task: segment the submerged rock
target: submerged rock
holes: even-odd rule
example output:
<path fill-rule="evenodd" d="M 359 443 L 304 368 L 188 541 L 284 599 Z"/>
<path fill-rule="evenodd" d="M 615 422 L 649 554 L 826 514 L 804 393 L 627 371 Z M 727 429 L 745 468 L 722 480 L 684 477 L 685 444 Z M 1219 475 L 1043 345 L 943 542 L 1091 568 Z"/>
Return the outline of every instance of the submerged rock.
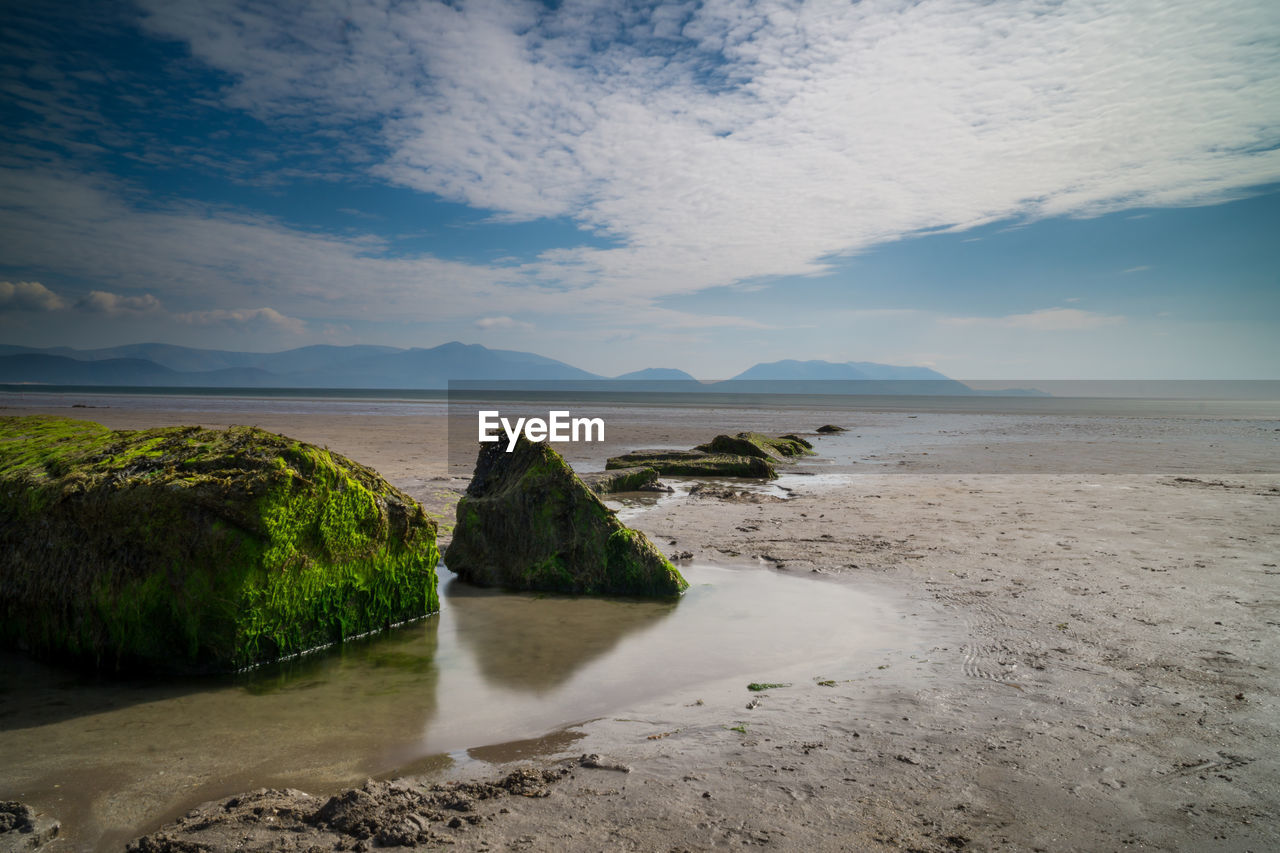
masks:
<path fill-rule="evenodd" d="M 798 456 L 813 455 L 810 444 L 797 436 L 783 436 L 775 438 L 756 432 L 740 432 L 734 436 L 718 435 L 710 442 L 694 449 L 708 453 L 734 454 L 778 461 L 788 461 Z"/>
<path fill-rule="evenodd" d="M 438 610 L 436 526 L 416 503 L 370 469 L 321 448 L 256 428 L 236 427 L 223 431 L 188 426 L 117 432 L 95 423 L 51 417 L 0 418 L 0 595 L 0 640 L 42 657 L 68 658 L 104 669 L 179 672 L 233 670 L 376 630 Z"/>
<path fill-rule="evenodd" d="M 828 424 L 817 428 L 816 432 L 824 434 L 829 434 L 849 431 L 845 428 L 837 425 Z"/>
<path fill-rule="evenodd" d="M 472 481 L 457 506 L 457 523 L 445 558 L 449 568 L 462 579 L 479 585 L 560 592 L 671 597 L 688 588 L 684 578 L 641 532 L 626 528 L 547 443 L 532 443 L 521 436 L 512 452 L 497 444 L 482 445 Z"/>
<path fill-rule="evenodd" d="M 599 494 L 609 494 L 621 492 L 646 491 L 655 492 L 670 492 L 674 490 L 658 481 L 659 471 L 650 467 L 636 467 L 634 468 L 623 468 L 610 471 L 594 472 L 579 475 L 581 480 L 593 491 Z"/>
<path fill-rule="evenodd" d="M 643 466 L 654 468 L 662 475 L 702 477 L 707 476 L 775 479 L 777 475 L 770 460 L 761 456 L 691 450 L 639 450 L 607 459 L 606 469 L 622 469 Z"/>

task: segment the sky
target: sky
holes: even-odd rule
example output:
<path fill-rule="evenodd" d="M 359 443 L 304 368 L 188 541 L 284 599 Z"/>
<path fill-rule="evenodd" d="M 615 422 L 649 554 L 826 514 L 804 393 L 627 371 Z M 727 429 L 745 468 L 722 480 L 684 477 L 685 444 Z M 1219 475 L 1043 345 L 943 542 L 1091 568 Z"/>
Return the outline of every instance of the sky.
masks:
<path fill-rule="evenodd" d="M 431 347 L 451 340 L 540 353 L 606 376 L 646 367 L 674 367 L 720 379 L 760 362 L 787 358 L 925 365 L 957 378 L 1280 379 L 1280 5 L 1271 0 L 839 1 L 715 0 L 688 3 L 185 0 L 7 2 L 0 16 L 0 343 L 87 348 L 154 341 L 220 349 L 275 351 L 317 343 Z"/>

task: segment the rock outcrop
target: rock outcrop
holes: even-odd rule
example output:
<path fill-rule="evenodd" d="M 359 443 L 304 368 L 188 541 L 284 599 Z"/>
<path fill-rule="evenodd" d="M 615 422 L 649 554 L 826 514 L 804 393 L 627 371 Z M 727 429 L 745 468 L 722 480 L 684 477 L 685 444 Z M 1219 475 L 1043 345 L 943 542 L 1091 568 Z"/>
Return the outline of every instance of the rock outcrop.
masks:
<path fill-rule="evenodd" d="M 710 441 L 689 450 L 639 450 L 607 459 L 606 468 L 612 470 L 644 466 L 652 468 L 662 475 L 697 477 L 737 477 L 776 479 L 775 463 L 794 461 L 798 456 L 813 455 L 812 444 L 795 434 L 772 437 L 756 432 L 741 432 L 735 435 L 719 434 Z"/>
<path fill-rule="evenodd" d="M 831 424 L 827 424 L 817 428 L 816 432 L 824 434 L 830 434 L 842 432 L 846 432 L 847 428 L 840 426 Z"/>
<path fill-rule="evenodd" d="M 700 445 L 694 449 L 708 453 L 733 454 L 754 457 L 776 461 L 789 461 L 797 457 L 813 454 L 810 443 L 794 435 L 772 437 L 756 432 L 741 432 L 733 436 L 718 435 L 706 444 Z"/>
<path fill-rule="evenodd" d="M 607 494 L 642 491 L 651 492 L 670 492 L 674 490 L 659 481 L 659 471 L 650 467 L 636 467 L 581 474 L 580 478 L 590 489 L 598 494 Z"/>
<path fill-rule="evenodd" d="M 725 453 L 707 452 L 700 450 L 639 450 L 607 459 L 606 468 L 611 470 L 643 466 L 655 468 L 661 475 L 699 477 L 740 477 L 774 479 L 777 475 L 770 461 L 764 457 Z"/>
<path fill-rule="evenodd" d="M 809 441 L 801 436 L 794 433 L 780 435 L 778 438 L 796 443 L 805 449 L 811 451 L 813 450 L 813 444 Z M 814 454 L 799 454 L 802 455 L 816 455 L 816 451 Z"/>
<path fill-rule="evenodd" d="M 626 528 L 547 443 L 532 443 L 521 436 L 512 452 L 497 444 L 482 444 L 473 479 L 457 506 L 457 522 L 444 560 L 461 579 L 484 586 L 576 593 L 671 597 L 688 588 L 682 576 L 642 533 Z"/>
<path fill-rule="evenodd" d="M 0 418 L 0 635 L 0 640 L 44 658 L 65 658 L 110 671 L 204 672 L 233 670 L 338 641 L 436 611 L 436 525 L 414 501 L 370 469 L 321 448 L 255 428 L 236 427 L 223 431 L 190 426 L 119 432 L 91 422 L 50 417 Z"/>

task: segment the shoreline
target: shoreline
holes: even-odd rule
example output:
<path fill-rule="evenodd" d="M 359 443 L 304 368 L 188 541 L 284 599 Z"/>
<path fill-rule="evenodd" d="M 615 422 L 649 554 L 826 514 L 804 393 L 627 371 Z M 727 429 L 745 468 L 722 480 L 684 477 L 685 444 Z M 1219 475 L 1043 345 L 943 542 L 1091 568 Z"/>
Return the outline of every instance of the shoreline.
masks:
<path fill-rule="evenodd" d="M 1260 850 L 1280 846 L 1280 761 L 1275 756 L 1280 610 L 1276 597 L 1280 527 L 1274 520 L 1280 475 L 1248 472 L 1274 456 L 1275 439 L 1258 425 L 1255 443 L 1231 448 L 1231 465 L 1193 440 L 1145 446 L 1138 462 L 1164 457 L 1168 473 L 1090 474 L 1072 457 L 1078 446 L 1061 435 L 1040 439 L 1035 452 L 1056 453 L 1037 473 L 974 473 L 920 454 L 965 456 L 966 447 L 901 450 L 912 471 L 851 469 L 848 481 L 795 492 L 789 500 L 686 499 L 628 511 L 628 524 L 645 531 L 664 552 L 689 549 L 700 562 L 758 563 L 761 569 L 881 589 L 907 603 L 906 620 L 939 637 L 927 648 L 899 650 L 883 669 L 811 674 L 831 679 L 767 691 L 749 711 L 750 692 L 730 684 L 660 703 L 641 703 L 613 717 L 550 732 L 539 767 L 588 752 L 633 769 L 628 773 L 578 765 L 543 798 L 496 800 L 494 818 L 441 831 L 463 849 L 703 849 L 729 843 L 824 849 L 1131 849 Z M 295 420 L 293 433 L 371 465 L 420 499 L 466 486 L 405 448 L 406 436 L 441 436 L 426 420 L 373 429 L 321 417 Z M 514 765 L 469 764 L 444 776 L 491 776 Z M 521 750 L 509 745 L 480 752 L 502 760 Z M 85 410 L 88 420 L 112 410 Z M 743 719 L 742 733 L 724 726 Z"/>

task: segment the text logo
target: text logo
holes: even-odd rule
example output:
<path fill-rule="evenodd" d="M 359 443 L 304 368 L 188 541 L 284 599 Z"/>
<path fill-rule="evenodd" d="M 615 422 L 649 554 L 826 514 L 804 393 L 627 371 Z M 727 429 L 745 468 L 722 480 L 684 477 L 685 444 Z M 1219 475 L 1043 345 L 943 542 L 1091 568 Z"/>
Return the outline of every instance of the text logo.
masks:
<path fill-rule="evenodd" d="M 478 411 L 480 442 L 498 442 L 502 437 L 496 432 L 500 427 L 507 439 L 506 452 L 512 452 L 521 433 L 531 442 L 540 442 L 546 440 L 553 442 L 604 441 L 604 423 L 602 418 L 572 418 L 570 411 L 548 411 L 548 419 L 534 418 L 518 418 L 513 425 L 509 419 L 501 416 L 499 410 Z"/>

